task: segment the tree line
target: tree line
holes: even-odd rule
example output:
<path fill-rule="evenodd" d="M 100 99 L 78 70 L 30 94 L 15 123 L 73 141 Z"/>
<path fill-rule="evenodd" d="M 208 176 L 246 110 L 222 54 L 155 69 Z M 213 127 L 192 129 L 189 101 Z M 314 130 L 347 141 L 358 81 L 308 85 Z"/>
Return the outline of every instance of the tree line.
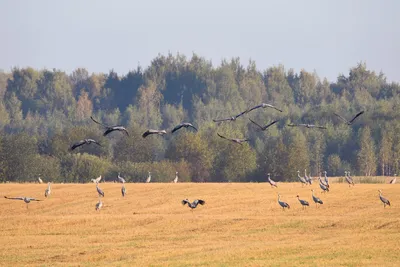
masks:
<path fill-rule="evenodd" d="M 116 179 L 118 172 L 130 182 L 140 182 L 146 179 L 148 171 L 152 171 L 152 180 L 159 182 L 171 182 L 178 170 L 180 181 L 207 182 L 226 182 L 265 181 L 267 171 L 276 181 L 291 181 L 296 179 L 298 169 L 314 176 L 325 170 L 332 176 L 342 175 L 346 169 L 356 175 L 392 175 L 399 172 L 400 164 L 399 120 L 400 86 L 397 82 L 388 83 L 384 74 L 368 70 L 365 63 L 358 63 L 345 74 L 339 74 L 335 82 L 320 78 L 317 73 L 301 70 L 299 74 L 281 65 L 259 70 L 253 60 L 243 67 L 238 57 L 223 61 L 217 66 L 193 53 L 190 59 L 183 55 L 157 55 L 146 70 L 139 67 L 122 76 L 112 70 L 108 73 L 89 73 L 85 68 L 79 68 L 68 74 L 61 70 L 53 69 L 14 68 L 9 72 L 0 72 L 0 129 L 2 133 L 0 143 L 0 181 L 34 181 L 39 175 L 44 179 L 60 182 L 87 182 L 101 174 L 108 180 Z M 235 122 L 214 123 L 211 119 L 235 115 L 262 102 L 270 103 L 283 109 L 282 113 L 269 109 L 258 109 L 239 118 Z M 184 129 L 172 134 L 142 138 L 141 134 L 149 128 L 170 130 L 183 121 L 191 122 L 200 130 L 196 132 Z M 116 132 L 104 137 L 102 128 L 89 119 L 91 115 L 107 125 L 126 125 L 131 137 Z M 82 147 L 71 153 L 68 149 L 71 144 L 83 138 L 93 138 L 103 145 Z M 366 111 L 353 126 L 348 126 L 334 116 L 334 112 L 350 117 L 362 109 Z M 307 123 L 327 126 L 328 130 L 292 128 L 285 126 L 290 123 Z M 217 132 L 229 137 L 251 139 L 250 143 L 240 146 L 219 138 Z M 248 118 L 263 124 L 276 120 L 280 121 L 266 131 L 258 131 Z"/>

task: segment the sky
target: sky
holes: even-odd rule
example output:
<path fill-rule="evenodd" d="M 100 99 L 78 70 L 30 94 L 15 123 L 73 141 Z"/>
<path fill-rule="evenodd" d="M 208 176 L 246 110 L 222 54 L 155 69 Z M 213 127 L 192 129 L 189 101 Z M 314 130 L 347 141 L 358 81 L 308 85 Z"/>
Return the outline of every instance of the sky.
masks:
<path fill-rule="evenodd" d="M 258 69 L 262 70 L 281 64 L 287 69 L 314 71 L 321 77 L 334 82 L 339 74 L 348 75 L 349 69 L 364 61 L 369 69 L 384 73 L 389 81 L 400 82 L 400 1 L 394 0 L 295 0 L 291 1 L 277 0 L 204 0 L 200 1 L 164 0 L 157 1 L 153 0 L 71 0 L 65 1 L 43 0 L 0 0 L 0 70 L 9 71 L 14 67 L 54 68 L 63 70 L 69 73 L 80 66 L 91 72 L 108 72 L 112 69 L 122 75 L 140 66 L 146 68 L 159 53 L 163 55 L 180 53 L 190 58 L 193 53 L 212 61 L 214 66 L 219 65 L 222 59 L 239 57 L 243 65 L 247 65 L 250 59 L 255 61 Z"/>

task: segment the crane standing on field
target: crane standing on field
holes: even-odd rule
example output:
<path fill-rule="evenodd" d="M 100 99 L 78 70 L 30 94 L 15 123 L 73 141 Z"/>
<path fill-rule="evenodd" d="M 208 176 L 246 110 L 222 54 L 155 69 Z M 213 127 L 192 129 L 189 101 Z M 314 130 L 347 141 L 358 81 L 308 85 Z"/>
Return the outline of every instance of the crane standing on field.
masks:
<path fill-rule="evenodd" d="M 47 198 L 51 193 L 51 184 L 49 181 L 47 189 L 45 191 L 45 197 Z"/>
<path fill-rule="evenodd" d="M 380 190 L 378 190 L 379 194 L 379 197 L 382 202 L 383 202 L 384 206 L 385 209 L 386 205 L 390 206 L 391 205 L 389 200 L 382 196 L 382 191 Z"/>
<path fill-rule="evenodd" d="M 279 205 L 283 208 L 284 211 L 285 209 L 286 208 L 290 209 L 290 205 L 286 202 L 280 200 L 281 195 L 278 193 L 278 201 Z"/>
<path fill-rule="evenodd" d="M 270 173 L 268 173 L 268 181 L 272 188 L 273 187 L 277 187 L 277 186 L 276 182 L 271 179 L 270 177 Z"/>

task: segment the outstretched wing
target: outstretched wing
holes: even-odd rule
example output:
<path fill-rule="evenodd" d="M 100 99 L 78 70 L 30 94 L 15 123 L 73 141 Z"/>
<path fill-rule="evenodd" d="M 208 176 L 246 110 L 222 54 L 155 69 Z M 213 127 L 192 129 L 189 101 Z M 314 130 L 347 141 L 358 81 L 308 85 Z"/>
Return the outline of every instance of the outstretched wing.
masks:
<path fill-rule="evenodd" d="M 109 126 L 103 124 L 94 119 L 92 116 L 89 117 L 96 123 L 103 126 L 104 127 L 109 128 Z"/>
<path fill-rule="evenodd" d="M 70 148 L 71 151 L 80 146 L 84 145 L 86 142 L 85 140 L 80 140 L 80 141 L 72 145 Z"/>
<path fill-rule="evenodd" d="M 12 200 L 22 200 L 25 198 L 23 197 L 10 197 L 4 196 L 4 198 Z"/>
<path fill-rule="evenodd" d="M 231 118 L 226 118 L 222 119 L 213 119 L 213 122 L 219 122 L 226 121 L 230 121 L 233 119 Z"/>
<path fill-rule="evenodd" d="M 197 202 L 202 205 L 206 204 L 205 203 L 205 201 L 200 199 L 198 199 Z"/>
<path fill-rule="evenodd" d="M 183 200 L 181 201 L 182 205 L 184 205 L 190 202 L 186 201 L 188 200 Z"/>
<path fill-rule="evenodd" d="M 29 199 L 31 201 L 43 201 L 38 199 L 33 198 L 26 198 Z"/>
<path fill-rule="evenodd" d="M 237 118 L 249 112 L 249 109 L 246 110 L 235 116 L 235 118 Z"/>
<path fill-rule="evenodd" d="M 263 127 L 264 130 L 268 128 L 278 122 L 280 120 L 276 120 Z"/>
<path fill-rule="evenodd" d="M 348 123 L 349 123 L 345 118 L 340 115 L 336 113 L 333 114 L 335 115 L 345 122 Z"/>
<path fill-rule="evenodd" d="M 323 126 L 315 126 L 316 128 L 323 129 L 327 129 L 327 127 Z"/>
<path fill-rule="evenodd" d="M 232 140 L 223 136 L 218 133 L 217 134 L 218 136 L 224 139 L 230 140 Z"/>
<path fill-rule="evenodd" d="M 265 128 L 263 127 L 254 121 L 249 118 L 249 119 L 252 123 L 256 125 L 262 130 Z M 268 127 L 268 126 L 267 125 L 267 127 Z"/>
<path fill-rule="evenodd" d="M 295 124 L 289 124 L 286 126 L 292 127 L 296 127 L 301 125 Z"/>
<path fill-rule="evenodd" d="M 91 143 L 94 143 L 99 146 L 102 146 L 100 143 L 95 140 L 91 139 L 89 139 L 87 140 Z"/>
<path fill-rule="evenodd" d="M 191 127 L 196 131 L 198 131 L 198 129 L 194 126 L 191 124 L 189 124 L 189 127 Z"/>
<path fill-rule="evenodd" d="M 247 113 L 258 108 L 262 107 L 262 104 L 258 105 L 252 108 L 247 110 Z"/>
<path fill-rule="evenodd" d="M 178 124 L 180 125 L 175 126 L 171 132 L 172 133 L 173 133 L 178 130 L 182 128 L 184 125 L 182 124 Z"/>
<path fill-rule="evenodd" d="M 363 111 L 360 112 L 353 117 L 350 121 L 350 123 L 351 123 L 361 115 L 365 112 Z"/>
<path fill-rule="evenodd" d="M 145 138 L 149 135 L 152 134 L 149 129 L 148 131 L 147 129 L 147 131 L 143 133 L 142 137 Z"/>

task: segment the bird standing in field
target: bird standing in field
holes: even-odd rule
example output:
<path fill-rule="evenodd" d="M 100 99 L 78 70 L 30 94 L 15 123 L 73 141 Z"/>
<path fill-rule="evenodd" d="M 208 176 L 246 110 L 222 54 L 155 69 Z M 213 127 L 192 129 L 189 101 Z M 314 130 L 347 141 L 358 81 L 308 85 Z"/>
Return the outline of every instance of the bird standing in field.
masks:
<path fill-rule="evenodd" d="M 49 181 L 48 186 L 45 191 L 45 197 L 47 198 L 51 193 L 51 184 Z"/>
<path fill-rule="evenodd" d="M 32 201 L 43 201 L 41 200 L 29 197 L 10 197 L 4 196 L 4 198 L 12 200 L 23 200 L 27 205 L 27 210 L 28 208 L 28 204 Z"/>
<path fill-rule="evenodd" d="M 196 127 L 195 127 L 190 123 L 182 123 L 174 127 L 174 129 L 170 132 L 173 133 L 178 130 L 182 128 L 182 127 L 186 128 L 186 129 L 190 127 L 194 129 L 196 131 L 198 131 Z"/>
<path fill-rule="evenodd" d="M 276 188 L 277 186 L 276 182 L 271 179 L 270 177 L 270 173 L 266 174 L 268 175 L 268 181 L 272 188 L 273 187 L 275 186 Z"/>
<path fill-rule="evenodd" d="M 349 188 L 352 184 L 354 187 L 354 182 L 351 176 L 350 177 L 350 172 L 345 171 L 345 178 L 349 185 Z"/>
<path fill-rule="evenodd" d="M 329 182 L 327 175 L 327 171 L 324 171 L 324 183 L 323 184 L 327 187 L 329 188 L 330 187 Z"/>
<path fill-rule="evenodd" d="M 297 171 L 299 180 L 302 184 L 303 187 L 306 183 L 307 185 L 307 181 L 305 180 L 306 179 L 300 176 L 300 171 Z"/>
<path fill-rule="evenodd" d="M 228 138 L 223 136 L 218 133 L 216 134 L 221 138 L 231 141 L 238 144 L 242 145 L 242 143 L 250 141 L 249 139 L 242 139 L 232 138 Z"/>
<path fill-rule="evenodd" d="M 285 209 L 286 208 L 290 209 L 290 205 L 289 204 L 285 202 L 280 200 L 281 195 L 278 193 L 278 201 L 279 205 L 283 208 L 284 211 Z"/>
<path fill-rule="evenodd" d="M 333 114 L 336 115 L 338 117 L 348 125 L 351 125 L 358 117 L 364 113 L 364 111 L 362 111 L 358 113 L 349 121 L 340 115 L 336 113 Z"/>
<path fill-rule="evenodd" d="M 299 195 L 297 195 L 297 197 L 299 201 L 303 208 L 304 210 L 308 205 L 309 207 L 309 202 L 305 200 L 301 200 L 299 197 Z"/>
<path fill-rule="evenodd" d="M 261 131 L 265 131 L 265 130 L 279 121 L 280 120 L 276 120 L 264 126 L 262 126 L 257 123 L 249 118 L 250 121 L 254 124 L 259 127 Z"/>
<path fill-rule="evenodd" d="M 379 197 L 382 202 L 383 202 L 384 206 L 385 209 L 386 205 L 390 206 L 391 205 L 389 200 L 382 196 L 382 191 L 380 190 L 378 190 L 379 194 Z"/>
<path fill-rule="evenodd" d="M 103 134 L 103 136 L 105 136 L 114 131 L 119 131 L 124 132 L 128 137 L 129 135 L 129 134 L 125 127 L 121 126 L 108 126 L 101 123 L 97 121 L 91 116 L 90 118 L 96 123 L 106 128 L 106 130 Z"/>
<path fill-rule="evenodd" d="M 126 194 L 126 189 L 124 185 L 124 182 L 122 185 L 121 192 L 123 198 Z"/>
<path fill-rule="evenodd" d="M 104 191 L 103 190 L 99 188 L 98 183 L 96 183 L 96 187 L 99 197 L 101 196 L 104 197 Z"/>
<path fill-rule="evenodd" d="M 43 182 L 43 181 L 40 177 L 39 175 L 38 180 L 39 184 L 42 184 Z"/>
<path fill-rule="evenodd" d="M 328 192 L 329 192 L 329 187 L 325 185 L 321 179 L 321 177 L 319 177 L 319 184 L 320 188 L 324 191 L 322 191 L 323 193 Z"/>
<path fill-rule="evenodd" d="M 151 173 L 149 170 L 148 175 L 148 176 L 146 180 L 146 183 L 150 183 L 151 179 Z"/>
<path fill-rule="evenodd" d="M 96 141 L 92 139 L 83 139 L 76 143 L 71 146 L 70 149 L 71 151 L 78 147 L 82 146 L 83 145 L 88 145 L 93 143 L 101 147 L 101 144 Z"/>
<path fill-rule="evenodd" d="M 323 204 L 323 201 L 319 198 L 315 196 L 314 195 L 314 191 L 312 188 L 311 192 L 312 190 L 312 197 L 314 202 L 315 202 L 317 208 L 318 206 L 318 204 Z"/>
<path fill-rule="evenodd" d="M 145 138 L 150 135 L 156 134 L 158 135 L 162 135 L 160 136 L 167 134 L 166 130 L 159 130 L 149 129 L 144 133 L 143 133 L 142 137 Z"/>
<path fill-rule="evenodd" d="M 261 104 L 256 106 L 248 110 L 247 113 L 253 110 L 260 108 L 271 108 L 276 110 L 280 112 L 284 112 L 280 109 L 279 109 L 276 107 L 270 104 L 263 103 Z"/>
<path fill-rule="evenodd" d="M 96 211 L 98 211 L 102 208 L 103 204 L 99 196 L 99 199 L 98 204 L 97 202 L 95 207 Z"/>
<path fill-rule="evenodd" d="M 192 212 L 194 208 L 195 209 L 198 205 L 198 204 L 203 205 L 205 204 L 205 201 L 200 199 L 195 199 L 191 204 L 188 199 L 185 199 L 181 201 L 182 205 L 183 205 L 187 204 L 191 209 Z"/>
<path fill-rule="evenodd" d="M 173 181 L 173 183 L 177 183 L 178 181 L 178 172 L 176 172 L 176 175 Z"/>

